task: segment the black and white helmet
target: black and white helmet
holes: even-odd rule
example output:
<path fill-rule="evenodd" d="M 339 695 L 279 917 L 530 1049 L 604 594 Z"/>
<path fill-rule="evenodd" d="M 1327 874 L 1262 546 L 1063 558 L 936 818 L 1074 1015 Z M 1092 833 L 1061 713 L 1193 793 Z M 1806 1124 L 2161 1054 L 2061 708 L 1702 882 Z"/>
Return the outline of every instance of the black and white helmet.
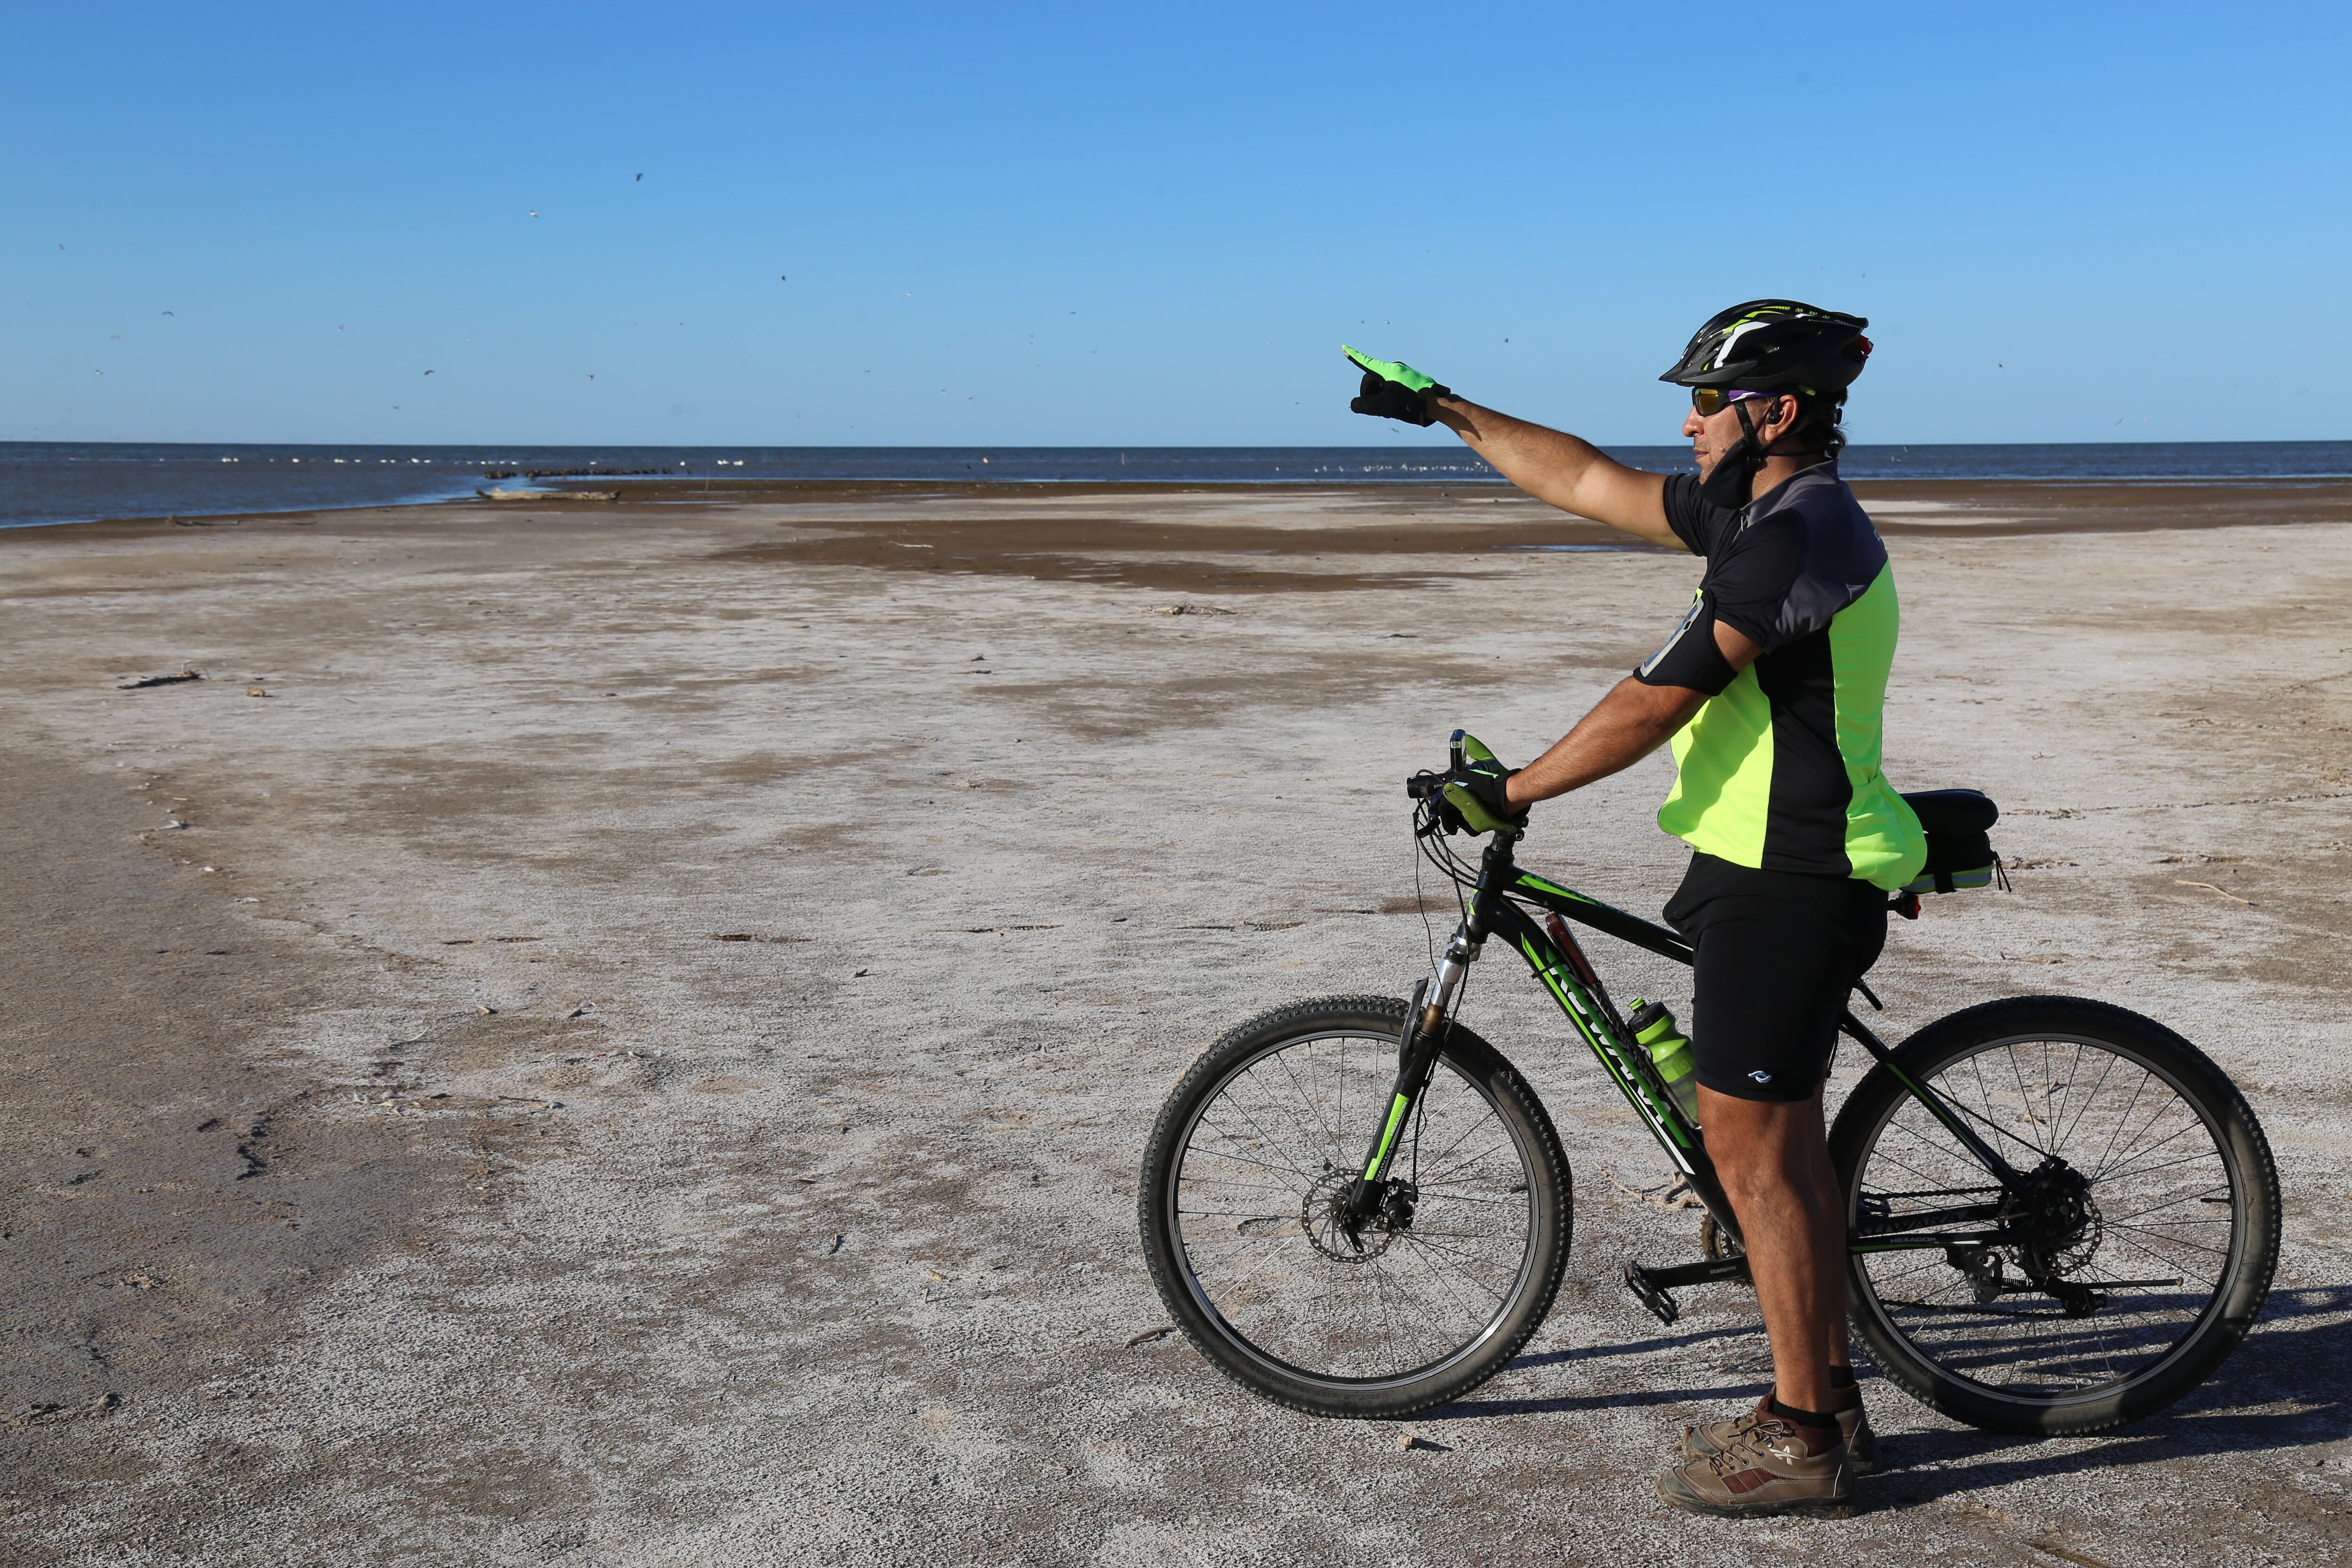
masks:
<path fill-rule="evenodd" d="M 1679 361 L 1659 379 L 1685 386 L 1760 392 L 1840 393 L 1861 374 L 1873 345 L 1863 334 L 1868 320 L 1785 300 L 1759 300 L 1734 306 L 1709 319 L 1693 337 Z"/>

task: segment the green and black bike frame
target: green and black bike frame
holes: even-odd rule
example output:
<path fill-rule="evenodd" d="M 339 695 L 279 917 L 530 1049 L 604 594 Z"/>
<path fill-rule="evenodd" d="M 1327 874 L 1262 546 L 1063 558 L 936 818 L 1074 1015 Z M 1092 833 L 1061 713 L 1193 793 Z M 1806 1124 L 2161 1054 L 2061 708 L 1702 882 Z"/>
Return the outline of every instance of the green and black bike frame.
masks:
<path fill-rule="evenodd" d="M 1433 1073 L 1466 972 L 1492 938 L 1507 941 L 1529 965 L 1725 1236 L 1738 1239 L 1740 1228 L 1697 1129 L 1685 1118 L 1565 921 L 1572 921 L 1687 966 L 1696 961 L 1693 946 L 1675 931 L 1551 882 L 1515 865 L 1517 834 L 1496 833 L 1483 852 L 1479 879 L 1466 898 L 1465 918 L 1447 944 L 1433 981 L 1423 982 L 1409 1010 L 1391 1103 L 1351 1195 L 1350 1213 L 1360 1225 L 1380 1209 L 1385 1173 Z M 1841 1026 L 1980 1162 L 2001 1193 L 1990 1201 L 1918 1214 L 1858 1216 L 1849 1236 L 1854 1252 L 1992 1244 L 2010 1239 L 1998 1226 L 2008 1199 L 2028 1197 L 2030 1183 L 1948 1104 L 1891 1061 L 1889 1048 L 1848 1010 Z M 1639 1270 L 1662 1288 L 1743 1276 L 1744 1258 L 1731 1258 L 1676 1269 Z M 1975 1222 L 1993 1227 L 1981 1236 L 1913 1235 L 1928 1227 Z"/>

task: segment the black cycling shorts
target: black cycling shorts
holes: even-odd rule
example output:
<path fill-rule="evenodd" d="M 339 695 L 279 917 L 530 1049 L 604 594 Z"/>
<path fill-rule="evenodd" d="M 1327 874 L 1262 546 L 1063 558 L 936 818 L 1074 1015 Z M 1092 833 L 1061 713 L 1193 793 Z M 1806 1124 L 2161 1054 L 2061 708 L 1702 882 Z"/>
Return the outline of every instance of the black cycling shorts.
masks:
<path fill-rule="evenodd" d="M 1664 909 L 1665 920 L 1696 945 L 1695 1002 L 1687 1026 L 1697 1081 L 1718 1093 L 1750 1100 L 1801 1101 L 1822 1084 L 1853 984 L 1879 957 L 1886 931 L 1886 894 L 1866 880 L 1748 868 L 1704 853 L 1695 853 L 1683 882 Z"/>

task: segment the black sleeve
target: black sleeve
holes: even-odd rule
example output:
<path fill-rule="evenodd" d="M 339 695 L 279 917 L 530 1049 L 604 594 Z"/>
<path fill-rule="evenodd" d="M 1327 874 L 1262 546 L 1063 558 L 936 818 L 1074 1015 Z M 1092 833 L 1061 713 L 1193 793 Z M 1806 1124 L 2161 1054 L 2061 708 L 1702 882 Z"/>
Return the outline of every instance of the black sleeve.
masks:
<path fill-rule="evenodd" d="M 1812 627 L 1795 625 L 1790 605 L 1790 591 L 1804 563 L 1806 536 L 1803 521 L 1795 512 L 1783 512 L 1750 524 L 1711 560 L 1703 584 L 1717 618 L 1770 652 Z"/>
<path fill-rule="evenodd" d="M 1664 647 L 1633 671 L 1634 679 L 1648 685 L 1678 687 L 1700 691 L 1711 697 L 1722 692 L 1737 676 L 1721 651 L 1714 637 L 1715 615 L 1712 596 L 1702 591 Z"/>
<path fill-rule="evenodd" d="M 1709 504 L 1702 499 L 1699 478 L 1696 474 L 1679 473 L 1666 476 L 1663 498 L 1665 520 L 1670 529 L 1695 555 L 1709 558 L 1737 513 Z"/>

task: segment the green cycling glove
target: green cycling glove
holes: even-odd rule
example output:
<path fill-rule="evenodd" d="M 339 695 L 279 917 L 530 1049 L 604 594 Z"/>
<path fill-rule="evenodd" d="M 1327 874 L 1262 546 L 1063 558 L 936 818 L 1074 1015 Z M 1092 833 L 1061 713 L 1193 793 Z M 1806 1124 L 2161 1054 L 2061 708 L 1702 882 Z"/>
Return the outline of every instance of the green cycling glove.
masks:
<path fill-rule="evenodd" d="M 1506 767 L 1480 741 L 1465 735 L 1462 742 L 1463 763 L 1448 770 L 1442 796 L 1472 832 L 1480 834 L 1502 831 L 1517 832 L 1526 828 L 1529 808 L 1509 805 L 1506 789 L 1507 780 L 1520 770 Z"/>
<path fill-rule="evenodd" d="M 1349 361 L 1365 371 L 1359 395 L 1350 402 L 1350 410 L 1362 415 L 1391 418 L 1425 427 L 1436 421 L 1429 404 L 1429 395 L 1452 396 L 1451 390 L 1401 362 L 1376 361 L 1343 343 L 1343 352 Z"/>

